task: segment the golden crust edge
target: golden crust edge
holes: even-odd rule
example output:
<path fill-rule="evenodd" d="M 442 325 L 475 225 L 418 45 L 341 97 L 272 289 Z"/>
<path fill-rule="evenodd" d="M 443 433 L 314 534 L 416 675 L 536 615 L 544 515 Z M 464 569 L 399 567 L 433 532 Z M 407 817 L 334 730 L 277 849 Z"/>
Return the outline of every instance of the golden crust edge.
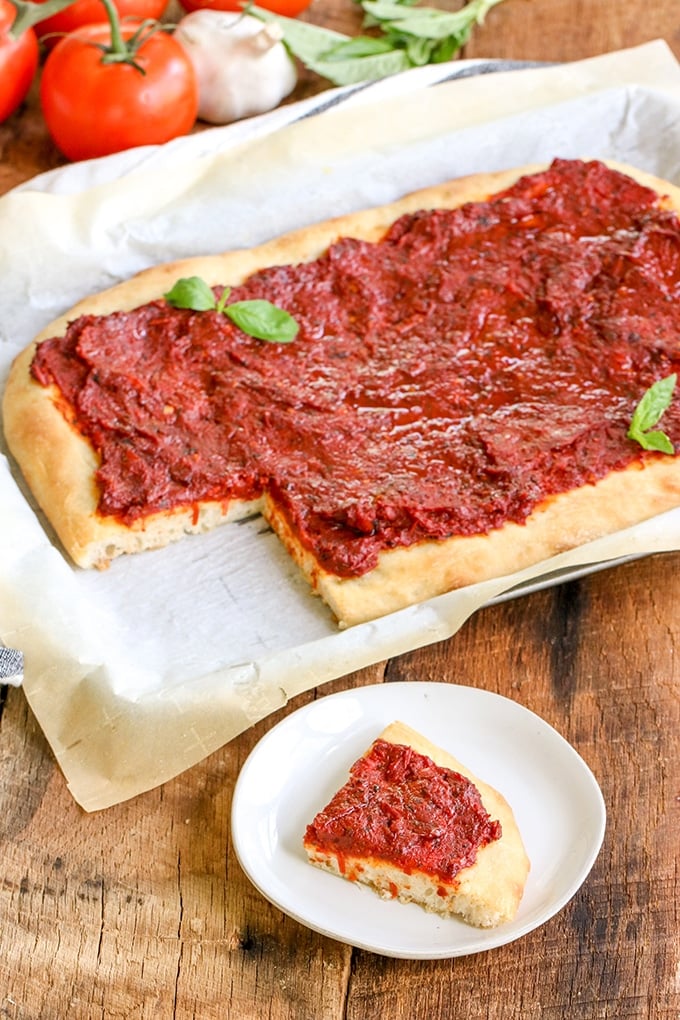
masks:
<path fill-rule="evenodd" d="M 680 464 L 677 458 L 654 455 L 594 483 L 547 499 L 522 523 L 509 522 L 485 534 L 429 540 L 380 552 L 377 567 L 358 577 L 339 577 L 323 569 L 307 549 L 300 544 L 280 510 L 265 498 L 265 516 L 313 588 L 331 608 L 341 627 L 355 626 L 459 588 L 510 575 L 543 562 L 555 556 L 634 525 L 680 505 Z"/>

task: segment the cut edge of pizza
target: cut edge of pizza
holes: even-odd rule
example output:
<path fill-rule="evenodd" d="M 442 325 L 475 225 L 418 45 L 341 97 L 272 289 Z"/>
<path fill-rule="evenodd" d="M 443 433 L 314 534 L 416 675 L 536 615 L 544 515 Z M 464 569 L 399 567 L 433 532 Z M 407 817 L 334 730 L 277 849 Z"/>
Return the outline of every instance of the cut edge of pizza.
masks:
<path fill-rule="evenodd" d="M 348 578 L 336 576 L 320 566 L 314 557 L 297 539 L 286 518 L 265 498 L 264 515 L 312 587 L 331 608 L 342 628 L 374 619 L 463 587 L 511 575 L 544 562 L 562 553 L 629 527 L 680 505 L 680 466 L 672 457 L 648 462 L 640 462 L 587 486 L 545 499 L 521 525 L 511 521 L 485 534 L 422 541 L 411 546 L 395 547 L 379 553 L 377 566 L 364 575 Z"/>
<path fill-rule="evenodd" d="M 423 540 L 412 545 L 382 550 L 376 568 L 352 578 L 329 573 L 300 541 L 280 508 L 266 491 L 256 500 L 227 499 L 155 512 L 129 524 L 98 512 L 97 453 L 72 421 L 55 385 L 44 387 L 31 377 L 30 367 L 37 346 L 43 339 L 63 335 L 70 321 L 83 314 L 104 315 L 133 308 L 162 296 L 182 276 L 199 275 L 211 286 L 229 280 L 233 286 L 264 267 L 313 260 L 341 236 L 377 241 L 401 214 L 428 208 L 451 208 L 488 198 L 513 184 L 520 176 L 540 171 L 543 166 L 526 166 L 502 172 L 473 175 L 415 192 L 391 204 L 306 227 L 256 248 L 164 264 L 144 271 L 118 285 L 86 299 L 46 327 L 13 362 L 3 398 L 3 426 L 7 444 L 31 492 L 73 562 L 80 567 L 105 567 L 117 556 L 165 546 L 187 534 L 207 531 L 221 524 L 262 511 L 315 592 L 327 603 L 342 628 L 368 621 L 460 587 L 514 573 L 560 553 L 645 520 L 680 504 L 680 462 L 674 457 L 657 457 L 637 462 L 594 483 L 544 500 L 522 524 L 509 523 L 482 535 Z M 680 188 L 623 164 L 608 164 L 657 191 L 660 203 L 680 212 Z"/>
<path fill-rule="evenodd" d="M 353 853 L 351 847 L 351 822 L 347 823 L 348 834 L 340 851 L 332 845 L 333 841 L 318 833 L 315 823 L 323 824 L 324 814 L 333 803 L 333 799 L 315 818 L 306 829 L 303 842 L 309 863 L 342 878 L 367 886 L 383 898 L 415 903 L 427 910 L 445 917 L 456 916 L 476 927 L 493 928 L 515 919 L 524 892 L 531 865 L 511 806 L 497 790 L 477 777 L 451 754 L 402 722 L 396 720 L 385 728 L 363 757 L 369 756 L 377 741 L 383 741 L 412 750 L 435 764 L 438 768 L 456 773 L 472 783 L 490 820 L 500 823 L 501 835 L 478 847 L 474 862 L 463 867 L 451 878 L 414 866 L 405 867 L 401 861 L 372 855 L 363 848 Z M 430 843 L 419 825 L 414 838 L 414 845 Z M 389 824 L 390 803 L 387 809 L 385 824 Z M 356 821 L 361 822 L 361 813 L 357 812 Z M 337 792 L 342 796 L 345 788 Z"/>

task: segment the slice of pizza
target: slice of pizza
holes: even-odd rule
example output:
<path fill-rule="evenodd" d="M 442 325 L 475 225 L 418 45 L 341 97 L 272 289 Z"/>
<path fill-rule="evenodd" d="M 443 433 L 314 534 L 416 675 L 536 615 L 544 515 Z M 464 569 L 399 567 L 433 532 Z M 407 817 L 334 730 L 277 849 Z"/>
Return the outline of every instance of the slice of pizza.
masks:
<path fill-rule="evenodd" d="M 388 726 L 351 768 L 349 778 L 308 826 L 302 840 L 310 863 L 346 879 L 369 887 L 382 897 L 415 903 L 442 916 L 457 916 L 477 927 L 494 927 L 514 919 L 522 897 L 530 865 L 511 807 L 498 791 L 476 777 L 451 755 L 400 721 Z"/>
<path fill-rule="evenodd" d="M 550 166 L 476 175 L 438 185 L 385 206 L 305 228 L 257 248 L 158 266 L 82 303 L 45 329 L 13 364 L 3 399 L 3 426 L 9 449 L 67 553 L 79 567 L 105 566 L 119 554 L 145 550 L 257 511 L 262 512 L 310 583 L 343 626 L 363 622 L 465 585 L 506 575 L 680 505 L 680 400 L 674 399 L 663 415 L 667 452 L 646 448 L 628 430 L 641 397 L 659 380 L 674 378 L 680 366 L 680 189 L 636 170 L 577 160 L 555 160 Z M 228 311 L 262 301 L 294 318 L 296 338 L 283 343 L 246 332 Z M 199 306 L 177 307 L 170 297 L 178 280 L 201 279 L 211 299 Z"/>

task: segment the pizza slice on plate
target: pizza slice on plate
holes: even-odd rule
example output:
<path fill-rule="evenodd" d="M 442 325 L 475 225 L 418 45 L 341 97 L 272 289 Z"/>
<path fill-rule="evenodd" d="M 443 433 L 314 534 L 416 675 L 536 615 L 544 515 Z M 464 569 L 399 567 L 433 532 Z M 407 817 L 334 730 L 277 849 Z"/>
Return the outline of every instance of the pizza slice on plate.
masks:
<path fill-rule="evenodd" d="M 260 510 L 342 626 L 365 621 L 463 585 L 508 574 L 680 504 L 680 463 L 674 453 L 646 449 L 627 434 L 635 407 L 654 382 L 674 376 L 680 363 L 680 191 L 626 166 L 558 159 L 551 165 L 462 178 L 405 197 L 391 205 L 305 228 L 257 248 L 159 266 L 84 301 L 46 329 L 14 362 L 3 399 L 4 430 L 10 450 L 70 557 L 79 567 L 105 566 L 117 555 L 165 545 L 180 537 Z M 287 313 L 297 325 L 295 338 L 265 338 L 243 328 L 230 313 L 253 302 Z M 207 283 L 211 299 L 200 307 L 177 307 L 171 296 L 179 279 Z M 662 421 L 671 444 L 680 442 L 680 406 L 674 401 Z"/>
<path fill-rule="evenodd" d="M 415 903 L 442 916 L 458 916 L 478 927 L 494 927 L 513 919 L 521 901 L 530 865 L 512 809 L 500 793 L 480 780 L 452 756 L 403 723 L 396 722 L 387 727 L 351 768 L 349 778 L 307 827 L 303 841 L 309 863 L 349 880 L 370 887 L 383 898 Z"/>

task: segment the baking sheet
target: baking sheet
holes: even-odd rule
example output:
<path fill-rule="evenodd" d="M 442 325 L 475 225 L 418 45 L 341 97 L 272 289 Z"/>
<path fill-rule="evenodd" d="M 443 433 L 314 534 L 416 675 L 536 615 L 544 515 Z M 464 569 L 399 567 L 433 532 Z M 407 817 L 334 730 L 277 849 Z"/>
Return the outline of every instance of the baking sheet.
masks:
<path fill-rule="evenodd" d="M 252 121 L 44 175 L 0 199 L 0 387 L 12 358 L 40 329 L 82 297 L 159 261 L 256 244 L 308 222 L 392 200 L 405 192 L 462 174 L 572 156 L 607 157 L 626 161 L 680 183 L 680 67 L 661 41 L 569 65 L 468 74 L 493 68 L 460 64 L 409 72 L 368 88 L 340 90 Z M 65 559 L 6 458 L 0 456 L 0 641 L 24 653 L 24 691 L 78 802 L 87 810 L 101 809 L 152 787 L 183 771 L 295 695 L 358 668 L 453 634 L 477 608 L 520 583 L 537 584 L 546 572 L 575 570 L 621 557 L 680 548 L 680 512 L 673 512 L 515 575 L 448 595 L 340 633 L 327 609 L 310 592 L 269 530 L 258 517 L 158 551 L 118 560 L 104 573 L 75 570 Z"/>

